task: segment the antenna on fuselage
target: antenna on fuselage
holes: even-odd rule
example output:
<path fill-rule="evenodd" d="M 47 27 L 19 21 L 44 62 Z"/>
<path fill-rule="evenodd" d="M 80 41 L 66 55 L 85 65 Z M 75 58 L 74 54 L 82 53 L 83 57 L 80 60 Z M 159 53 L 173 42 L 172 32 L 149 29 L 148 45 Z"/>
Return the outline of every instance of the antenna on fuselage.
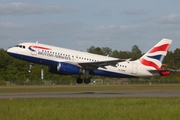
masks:
<path fill-rule="evenodd" d="M 38 43 L 38 41 L 35 42 Z"/>

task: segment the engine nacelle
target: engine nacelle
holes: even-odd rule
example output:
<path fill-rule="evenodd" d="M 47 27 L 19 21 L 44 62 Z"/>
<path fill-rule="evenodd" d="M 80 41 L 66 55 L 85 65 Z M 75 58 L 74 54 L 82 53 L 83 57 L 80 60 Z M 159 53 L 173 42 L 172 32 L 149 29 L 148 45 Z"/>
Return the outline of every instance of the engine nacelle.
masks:
<path fill-rule="evenodd" d="M 62 62 L 58 64 L 57 67 L 51 67 L 51 65 L 48 69 L 49 72 L 59 74 L 84 74 L 85 72 L 85 70 L 78 66 L 71 64 Z"/>
<path fill-rule="evenodd" d="M 48 66 L 48 72 L 58 74 L 59 74 L 61 73 L 57 71 L 57 67 Z M 62 72 L 61 74 L 63 74 Z"/>

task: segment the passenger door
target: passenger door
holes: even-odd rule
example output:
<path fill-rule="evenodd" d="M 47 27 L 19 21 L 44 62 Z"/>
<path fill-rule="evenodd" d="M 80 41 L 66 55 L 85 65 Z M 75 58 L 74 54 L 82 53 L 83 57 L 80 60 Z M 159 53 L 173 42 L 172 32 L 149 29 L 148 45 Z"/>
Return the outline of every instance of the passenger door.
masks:
<path fill-rule="evenodd" d="M 132 63 L 132 72 L 130 72 L 134 75 L 137 75 L 138 69 L 138 64 L 136 63 Z"/>

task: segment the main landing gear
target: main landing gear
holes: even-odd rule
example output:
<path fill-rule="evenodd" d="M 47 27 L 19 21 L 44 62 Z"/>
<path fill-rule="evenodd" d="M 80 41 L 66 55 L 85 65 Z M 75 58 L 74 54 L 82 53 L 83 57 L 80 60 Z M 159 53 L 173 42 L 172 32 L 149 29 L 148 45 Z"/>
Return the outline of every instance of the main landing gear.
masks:
<path fill-rule="evenodd" d="M 90 77 L 86 77 L 84 80 L 84 83 L 89 84 L 91 82 L 91 78 Z M 79 76 L 76 80 L 76 83 L 81 84 L 83 83 L 83 79 L 80 77 Z"/>
<path fill-rule="evenodd" d="M 89 84 L 91 82 L 91 78 L 89 76 L 89 70 L 87 70 L 85 71 L 86 77 L 84 80 L 84 83 Z M 79 76 L 76 80 L 76 83 L 80 84 L 83 83 L 83 79 Z"/>

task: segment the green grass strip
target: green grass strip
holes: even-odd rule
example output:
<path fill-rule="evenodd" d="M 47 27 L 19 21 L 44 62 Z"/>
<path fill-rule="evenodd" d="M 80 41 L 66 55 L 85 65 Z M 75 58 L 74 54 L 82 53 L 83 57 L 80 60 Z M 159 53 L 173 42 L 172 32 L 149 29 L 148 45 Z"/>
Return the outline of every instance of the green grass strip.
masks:
<path fill-rule="evenodd" d="M 180 119 L 180 113 L 179 115 L 180 105 L 180 98 L 172 97 L 173 98 L 159 97 L 154 98 L 40 98 L 34 99 L 36 98 L 26 99 L 0 99 L 0 119 L 3 120 L 176 120 Z"/>

